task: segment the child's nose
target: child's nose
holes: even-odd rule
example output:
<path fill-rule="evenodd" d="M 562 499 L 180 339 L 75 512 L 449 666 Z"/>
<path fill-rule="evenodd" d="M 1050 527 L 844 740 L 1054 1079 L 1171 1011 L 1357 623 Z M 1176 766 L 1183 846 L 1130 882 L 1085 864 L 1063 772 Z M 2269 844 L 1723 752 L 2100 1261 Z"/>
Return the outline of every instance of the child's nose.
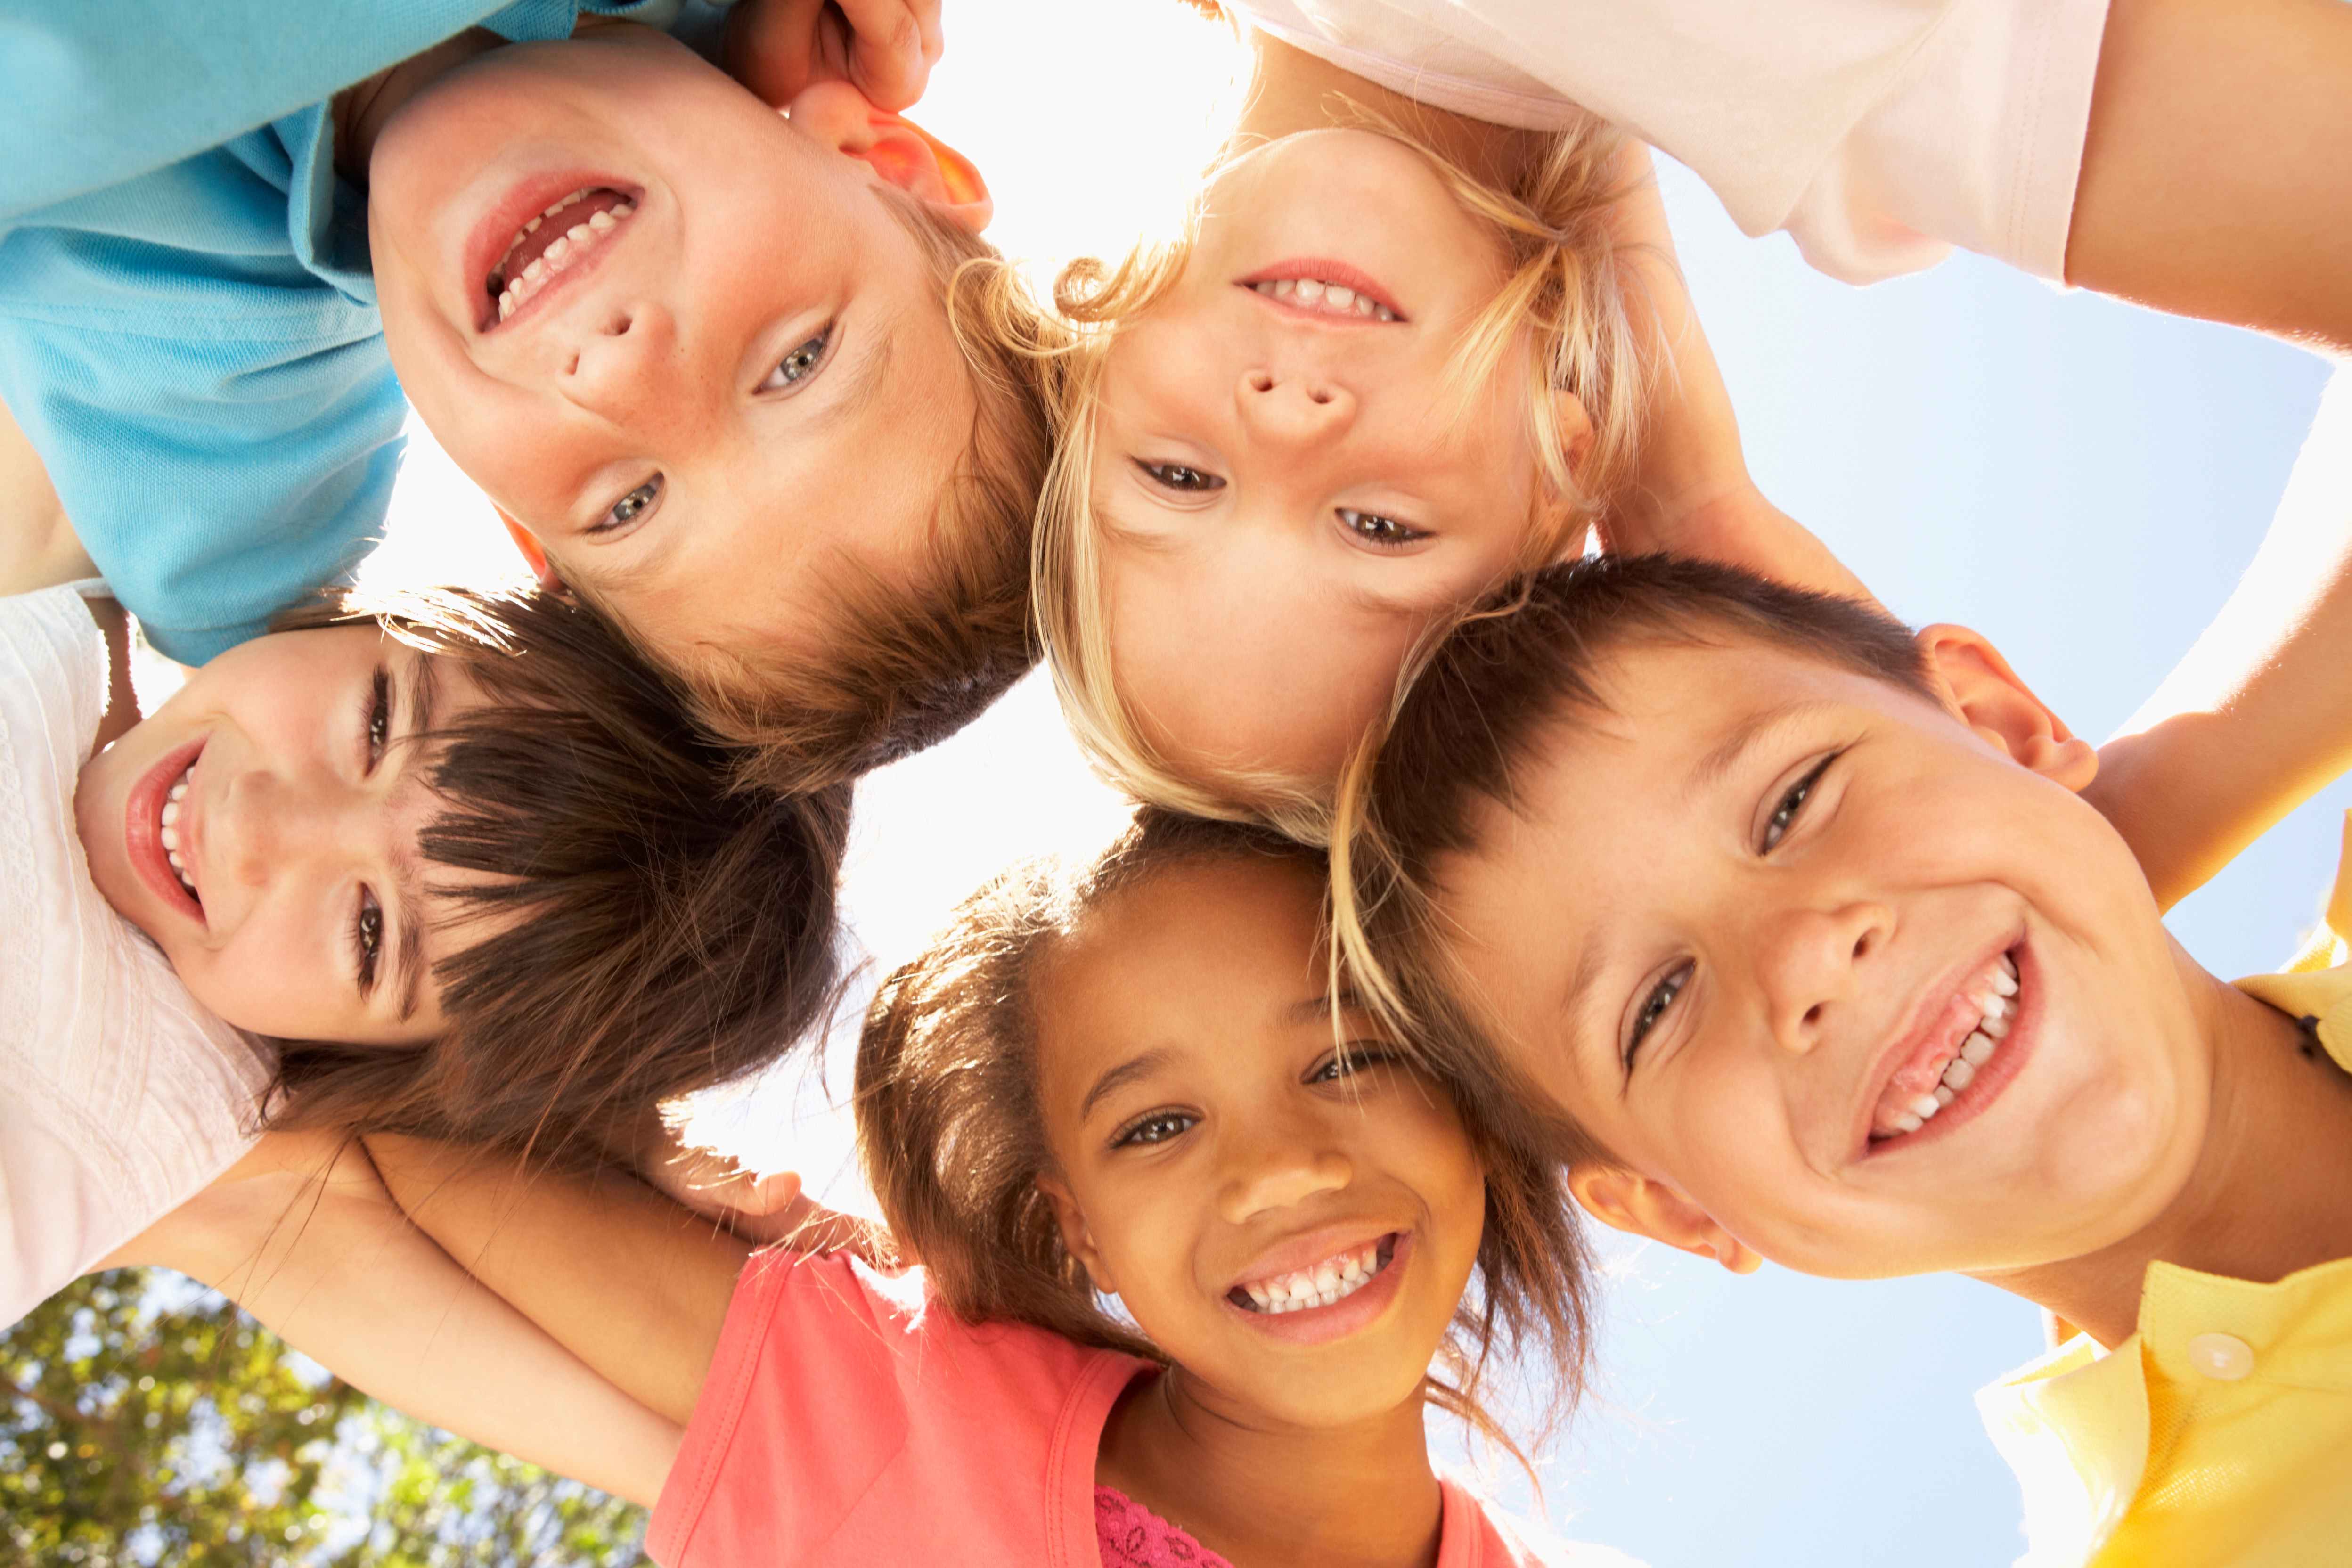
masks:
<path fill-rule="evenodd" d="M 1330 380 L 1304 373 L 1293 374 L 1262 368 L 1244 373 L 1236 390 L 1237 409 L 1244 426 L 1261 437 L 1285 446 L 1303 446 L 1334 439 L 1349 426 L 1357 411 L 1353 394 Z"/>
<path fill-rule="evenodd" d="M 1858 900 L 1826 908 L 1783 909 L 1762 917 L 1758 969 L 1776 1042 L 1795 1053 L 1810 1052 L 1840 1008 L 1860 994 L 1864 967 L 1882 948 L 1894 922 L 1891 912 L 1883 905 Z"/>
<path fill-rule="evenodd" d="M 607 306 L 583 320 L 567 342 L 559 346 L 556 373 L 559 388 L 569 400 L 615 425 L 639 425 L 646 415 L 674 405 L 677 339 L 673 315 L 656 300 L 635 300 Z"/>
<path fill-rule="evenodd" d="M 1297 1205 L 1318 1194 L 1343 1189 L 1352 1179 L 1352 1164 L 1343 1152 L 1320 1141 L 1291 1134 L 1276 1137 L 1235 1153 L 1228 1164 L 1220 1193 L 1222 1218 L 1238 1225 L 1273 1210 Z"/>

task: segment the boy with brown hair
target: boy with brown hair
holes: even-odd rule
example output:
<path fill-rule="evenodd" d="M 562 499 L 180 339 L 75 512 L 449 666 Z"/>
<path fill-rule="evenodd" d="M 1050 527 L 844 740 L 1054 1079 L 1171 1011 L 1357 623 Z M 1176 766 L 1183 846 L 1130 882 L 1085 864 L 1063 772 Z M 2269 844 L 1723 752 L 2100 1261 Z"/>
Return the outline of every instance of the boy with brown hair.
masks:
<path fill-rule="evenodd" d="M 1977 633 L 1945 626 L 1912 637 L 1873 607 L 1784 588 L 1723 567 L 1649 556 L 1555 568 L 1456 628 L 1405 696 L 1380 752 L 1352 778 L 1334 875 L 1341 935 L 1359 986 L 1448 1054 L 1448 1070 L 1484 1073 L 1555 1122 L 1572 1192 L 1593 1215 L 1748 1272 L 1764 1258 L 1831 1278 L 1961 1271 L 2033 1300 L 2084 1334 L 1982 1396 L 1989 1422 L 2024 1480 L 2036 1562 L 2298 1564 L 2321 1560 L 2352 1531 L 2352 1505 L 2337 1480 L 2352 1401 L 2352 972 L 2226 985 L 2180 950 L 2123 837 L 2080 796 L 2097 762 Z"/>

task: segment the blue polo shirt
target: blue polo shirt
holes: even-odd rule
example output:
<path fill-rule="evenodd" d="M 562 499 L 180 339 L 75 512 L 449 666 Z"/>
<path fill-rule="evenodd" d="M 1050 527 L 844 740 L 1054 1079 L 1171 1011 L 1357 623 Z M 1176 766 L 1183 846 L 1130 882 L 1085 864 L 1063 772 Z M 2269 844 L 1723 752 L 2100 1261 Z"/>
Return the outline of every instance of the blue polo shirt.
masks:
<path fill-rule="evenodd" d="M 386 354 L 368 257 L 363 192 L 336 176 L 327 100 L 336 91 L 476 24 L 517 41 L 568 37 L 580 10 L 671 21 L 677 0 L 0 0 L 0 396 L 39 453 L 80 540 L 118 595 L 167 656 L 194 664 L 263 631 L 273 614 L 323 585 L 345 580 L 379 537 L 401 453 L 406 407 Z"/>

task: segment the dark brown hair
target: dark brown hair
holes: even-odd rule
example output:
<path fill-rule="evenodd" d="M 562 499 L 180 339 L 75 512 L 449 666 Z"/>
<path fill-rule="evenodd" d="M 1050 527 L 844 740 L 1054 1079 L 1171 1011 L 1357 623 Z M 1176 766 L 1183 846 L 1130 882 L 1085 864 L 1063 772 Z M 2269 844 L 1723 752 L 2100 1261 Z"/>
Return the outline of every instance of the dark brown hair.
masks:
<path fill-rule="evenodd" d="M 677 690 L 593 611 L 541 592 L 437 591 L 320 603 L 281 618 L 279 631 L 367 622 L 464 672 L 484 699 L 410 742 L 431 748 L 424 776 L 437 800 L 418 845 L 427 865 L 470 874 L 431 886 L 457 931 L 481 916 L 488 934 L 435 963 L 447 1032 L 418 1049 L 284 1041 L 264 1112 L 266 1126 L 403 1133 L 585 1162 L 604 1130 L 656 1102 L 737 1077 L 771 1061 L 814 1028 L 833 1005 L 843 977 L 835 931 L 835 886 L 850 819 L 848 786 L 782 796 L 735 787 L 736 754 L 693 726 Z"/>
<path fill-rule="evenodd" d="M 1063 334 L 1054 317 L 1031 296 L 1013 267 L 976 233 L 890 188 L 875 193 L 918 240 L 948 312 L 949 323 L 972 380 L 977 409 L 964 457 L 941 495 L 915 593 L 852 573 L 819 616 L 822 655 L 779 649 L 728 649 L 682 672 L 703 723 L 740 750 L 744 781 L 775 791 L 806 790 L 849 779 L 944 740 L 979 714 L 1034 665 L 1038 656 L 1029 627 L 1029 555 L 1033 519 L 1053 446 L 1052 384 L 1063 373 L 1053 349 Z"/>
<path fill-rule="evenodd" d="M 1146 807 L 1128 832 L 1094 863 L 1076 870 L 1049 860 L 1027 863 L 1003 874 L 967 899 L 929 952 L 889 975 L 872 1004 L 858 1055 L 856 1104 L 864 1169 L 897 1239 L 925 1264 L 943 1300 L 965 1320 L 1025 1321 L 1075 1341 L 1165 1360 L 1135 1329 L 1104 1310 L 1080 1262 L 1068 1252 L 1037 1178 L 1053 1172 L 1037 1092 L 1034 985 L 1057 944 L 1105 900 L 1178 864 L 1206 858 L 1273 861 L 1319 879 L 1324 857 L 1263 827 L 1192 818 Z M 1428 1381 L 1426 1397 L 1517 1452 L 1480 1405 L 1477 1393 L 1497 1347 L 1525 1372 L 1549 1373 L 1549 1412 L 1563 1412 L 1580 1387 L 1586 1356 L 1591 1272 L 1583 1236 L 1559 1190 L 1559 1169 L 1534 1145 L 1511 1134 L 1516 1119 L 1442 1076 L 1486 1174 L 1486 1217 L 1475 1277 L 1442 1354 L 1447 1376 Z"/>
<path fill-rule="evenodd" d="M 1600 678 L 1608 655 L 1634 642 L 1710 645 L 1746 638 L 1858 672 L 1939 701 L 1924 658 L 1907 629 L 1873 604 L 1803 591 L 1716 563 L 1654 554 L 1591 557 L 1541 571 L 1500 590 L 1460 616 L 1408 672 L 1387 725 L 1368 738 L 1342 778 L 1331 861 L 1336 952 L 1351 984 L 1387 1022 L 1444 1058 L 1448 1070 L 1479 1081 L 1507 1100 L 1541 1105 L 1491 1047 L 1470 990 L 1451 963 L 1434 902 L 1440 861 L 1475 849 L 1483 808 L 1518 809 L 1517 782 L 1544 742 L 1578 716 L 1607 711 Z M 1550 1134 L 1564 1159 L 1595 1152 L 1571 1129 L 1556 1122 Z"/>

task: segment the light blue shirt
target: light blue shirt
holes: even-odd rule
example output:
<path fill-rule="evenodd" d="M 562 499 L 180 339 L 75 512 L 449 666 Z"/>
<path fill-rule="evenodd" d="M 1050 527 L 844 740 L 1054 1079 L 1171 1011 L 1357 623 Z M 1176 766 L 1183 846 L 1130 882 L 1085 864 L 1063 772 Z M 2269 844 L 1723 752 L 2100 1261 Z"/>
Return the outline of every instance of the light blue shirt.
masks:
<path fill-rule="evenodd" d="M 516 41 L 568 37 L 579 10 L 671 18 L 676 4 L 629 0 L 0 0 L 0 397 L 33 442 L 88 552 L 162 652 L 193 664 L 262 632 L 275 612 L 349 574 L 378 538 L 400 458 L 405 405 L 386 354 L 369 264 L 363 193 L 336 176 L 327 100 L 336 91 L 478 23 Z"/>

